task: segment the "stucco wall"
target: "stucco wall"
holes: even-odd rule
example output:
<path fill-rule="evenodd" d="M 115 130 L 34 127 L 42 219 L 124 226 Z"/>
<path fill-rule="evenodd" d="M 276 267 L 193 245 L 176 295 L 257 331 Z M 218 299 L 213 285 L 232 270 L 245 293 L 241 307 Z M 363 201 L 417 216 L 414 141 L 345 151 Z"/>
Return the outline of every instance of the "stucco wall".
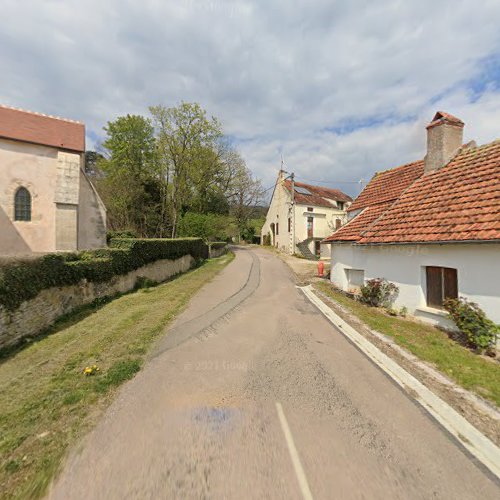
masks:
<path fill-rule="evenodd" d="M 307 212 L 308 205 L 296 204 L 294 210 L 295 229 L 294 233 L 295 245 L 307 239 L 307 217 L 310 216 L 314 217 L 314 223 L 313 236 L 316 238 L 325 238 L 332 234 L 336 218 L 340 219 L 344 224 L 346 219 L 346 212 L 335 207 L 323 207 L 313 206 L 313 212 Z M 266 216 L 266 220 L 261 231 L 262 238 L 271 232 L 271 223 L 279 222 L 279 233 L 272 244 L 282 252 L 293 253 L 293 247 L 292 243 L 293 231 L 288 232 L 288 218 L 293 216 L 290 210 L 291 202 L 291 196 L 288 190 L 284 188 L 281 184 L 278 184 L 275 189 L 268 212 Z M 309 250 L 314 253 L 314 242 L 309 242 Z"/>
<path fill-rule="evenodd" d="M 6 347 L 17 344 L 23 338 L 35 336 L 53 324 L 57 318 L 81 306 L 89 304 L 97 298 L 111 296 L 133 290 L 138 277 L 145 277 L 156 282 L 162 282 L 174 275 L 188 270 L 193 264 L 194 260 L 190 254 L 175 260 L 162 260 L 155 262 L 124 275 L 115 277 L 110 281 L 102 283 L 94 283 L 83 281 L 78 285 L 46 289 L 39 293 L 34 299 L 25 302 L 13 313 L 0 306 L 0 348 Z"/>
<path fill-rule="evenodd" d="M 78 218 L 78 250 L 106 247 L 106 210 L 103 203 L 86 175 L 80 169 L 79 211 Z"/>
<path fill-rule="evenodd" d="M 400 291 L 395 303 L 396 307 L 406 306 L 410 313 L 427 321 L 447 327 L 453 326 L 446 319 L 446 313 L 426 307 L 426 266 L 439 266 L 457 269 L 459 295 L 478 303 L 490 319 L 500 324 L 500 244 L 468 244 L 377 246 L 363 246 L 355 247 L 349 244 L 332 245 L 331 256 L 331 281 L 343 290 L 349 290 L 346 269 L 363 269 L 365 280 L 382 277 L 398 285 Z"/>
<path fill-rule="evenodd" d="M 35 252 L 49 252 L 55 250 L 55 215 L 56 207 L 54 201 L 56 185 L 58 157 L 58 151 L 53 148 L 0 139 L 0 254 L 7 255 L 20 255 Z M 14 194 L 20 186 L 26 187 L 30 192 L 32 199 L 32 221 L 14 221 Z"/>

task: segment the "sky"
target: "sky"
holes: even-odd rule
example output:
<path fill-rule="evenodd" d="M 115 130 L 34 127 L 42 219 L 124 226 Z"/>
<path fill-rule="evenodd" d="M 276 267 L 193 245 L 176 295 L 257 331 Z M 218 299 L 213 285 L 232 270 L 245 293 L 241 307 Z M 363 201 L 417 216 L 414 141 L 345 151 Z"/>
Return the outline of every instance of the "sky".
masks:
<path fill-rule="evenodd" d="M 175 106 L 182 101 L 197 102 L 222 122 L 224 130 L 244 157 L 249 168 L 267 189 L 274 184 L 283 154 L 286 170 L 295 173 L 297 180 L 336 187 L 353 196 L 359 193 L 360 179 L 366 183 L 375 173 L 425 156 L 426 126 L 437 110 L 447 111 L 466 122 L 464 138 L 481 144 L 500 138 L 500 0 L 307 0 L 140 0 L 0 0 L 0 104 L 85 121 L 88 148 L 94 148 L 104 138 L 103 125 L 126 113 L 147 115 L 149 105 Z"/>

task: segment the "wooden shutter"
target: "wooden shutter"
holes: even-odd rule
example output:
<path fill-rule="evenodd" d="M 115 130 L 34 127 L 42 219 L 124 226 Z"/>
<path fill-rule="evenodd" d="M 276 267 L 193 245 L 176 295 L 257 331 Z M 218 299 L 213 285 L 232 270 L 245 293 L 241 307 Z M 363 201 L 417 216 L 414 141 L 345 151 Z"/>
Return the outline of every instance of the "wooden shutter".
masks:
<path fill-rule="evenodd" d="M 444 299 L 449 298 L 454 298 L 454 299 L 458 298 L 457 270 L 452 268 L 443 268 L 444 297 Z"/>
<path fill-rule="evenodd" d="M 426 266 L 427 288 L 427 305 L 433 307 L 441 307 L 443 298 L 442 279 L 442 267 Z"/>

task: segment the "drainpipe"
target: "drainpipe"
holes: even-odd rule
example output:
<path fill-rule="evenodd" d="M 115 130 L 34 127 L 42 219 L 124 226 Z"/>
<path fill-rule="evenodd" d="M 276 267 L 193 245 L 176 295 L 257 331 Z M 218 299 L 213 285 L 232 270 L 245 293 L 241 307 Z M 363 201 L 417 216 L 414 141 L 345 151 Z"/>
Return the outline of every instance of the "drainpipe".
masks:
<path fill-rule="evenodd" d="M 294 185 L 294 173 L 291 173 L 291 208 L 292 212 L 291 221 L 292 249 L 292 255 L 296 253 L 295 250 L 295 197 L 294 192 L 295 194 Z"/>

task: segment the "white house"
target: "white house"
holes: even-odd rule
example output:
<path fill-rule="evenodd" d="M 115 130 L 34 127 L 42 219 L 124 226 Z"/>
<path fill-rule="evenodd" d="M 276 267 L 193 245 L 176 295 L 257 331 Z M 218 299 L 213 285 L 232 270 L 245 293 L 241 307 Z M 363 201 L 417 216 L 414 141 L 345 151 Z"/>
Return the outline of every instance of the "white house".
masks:
<path fill-rule="evenodd" d="M 331 281 L 338 287 L 347 291 L 357 288 L 369 279 L 383 277 L 399 286 L 399 293 L 394 307 L 407 307 L 410 313 L 420 318 L 445 327 L 451 326 L 442 307 L 444 298 L 462 296 L 479 304 L 490 319 L 500 324 L 500 140 L 478 147 L 472 142 L 463 146 L 463 121 L 443 112 L 438 112 L 427 128 L 427 154 L 422 160 L 376 174 L 367 186 L 348 209 L 348 223 L 326 240 L 331 246 Z"/>
<path fill-rule="evenodd" d="M 284 172 L 280 170 L 268 212 L 261 233 L 261 241 L 268 239 L 271 244 L 283 252 L 291 254 L 301 252 L 306 258 L 313 258 L 321 254 L 321 241 L 339 227 L 346 221 L 346 210 L 352 201 L 349 196 L 338 190 L 296 182 L 292 185 L 292 181 L 286 177 Z M 328 257 L 328 247 L 325 247 L 327 251 L 324 256 Z"/>
<path fill-rule="evenodd" d="M 85 136 L 85 127 L 82 123 L 8 107 L 0 105 L 0 255 L 13 255 L 98 248 L 106 246 L 106 209 L 94 187 L 84 172 Z"/>

